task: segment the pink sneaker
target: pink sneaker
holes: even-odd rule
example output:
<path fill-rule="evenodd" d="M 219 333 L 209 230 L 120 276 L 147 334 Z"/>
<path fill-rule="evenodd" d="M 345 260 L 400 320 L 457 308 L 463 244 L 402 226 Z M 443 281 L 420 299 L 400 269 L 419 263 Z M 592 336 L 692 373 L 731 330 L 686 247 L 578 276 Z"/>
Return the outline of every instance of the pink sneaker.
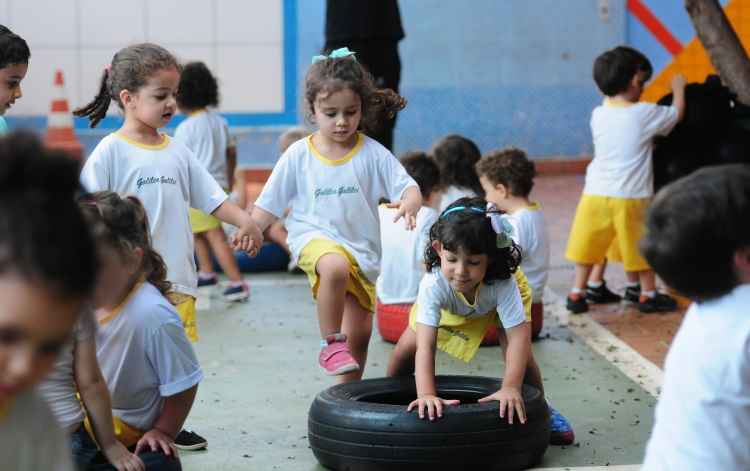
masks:
<path fill-rule="evenodd" d="M 326 374 L 331 375 L 339 375 L 358 370 L 360 368 L 358 364 L 351 354 L 346 342 L 346 335 L 342 334 L 333 334 L 326 337 L 325 341 L 327 344 L 321 351 L 319 357 L 319 364 Z"/>

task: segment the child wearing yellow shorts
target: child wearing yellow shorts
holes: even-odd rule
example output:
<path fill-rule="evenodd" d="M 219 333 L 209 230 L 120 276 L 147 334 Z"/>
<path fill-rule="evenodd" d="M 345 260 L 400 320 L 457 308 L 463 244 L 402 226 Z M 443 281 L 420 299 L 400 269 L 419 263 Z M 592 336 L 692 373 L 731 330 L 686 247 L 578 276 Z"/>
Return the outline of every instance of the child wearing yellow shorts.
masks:
<path fill-rule="evenodd" d="M 513 423 L 515 417 L 521 423 L 525 423 L 525 410 L 520 388 L 524 383 L 536 387 L 544 394 L 541 372 L 531 350 L 531 309 L 525 309 L 519 284 L 523 283 L 527 300 L 530 305 L 530 291 L 524 277 L 516 277 L 521 260 L 521 251 L 511 237 L 512 229 L 509 224 L 496 234 L 488 215 L 487 202 L 480 198 L 462 198 L 447 207 L 430 231 L 430 242 L 424 259 L 428 270 L 420 283 L 417 300 L 411 311 L 410 325 L 401 336 L 390 358 L 387 371 L 388 376 L 416 375 L 417 398 L 409 404 L 408 411 L 417 408 L 420 418 L 424 418 L 425 409 L 430 420 L 441 417 L 444 406 L 456 405 L 458 401 L 438 398 L 435 383 L 435 354 L 437 348 L 467 362 L 472 359 L 489 324 L 499 324 L 499 340 L 505 355 L 505 373 L 500 390 L 479 401 L 499 401 L 499 416 Z M 550 406 L 551 444 L 564 445 L 574 443 L 574 433 L 566 418 Z"/>
<path fill-rule="evenodd" d="M 645 213 L 653 193 L 652 151 L 654 137 L 667 134 L 684 115 L 684 77 L 678 74 L 672 79 L 673 106 L 665 106 L 639 102 L 645 84 L 652 74 L 651 64 L 643 54 L 629 47 L 620 46 L 602 54 L 595 60 L 593 73 L 596 84 L 605 97 L 603 104 L 593 110 L 591 121 L 594 149 L 594 157 L 587 170 L 583 194 L 577 208 L 565 256 L 576 264 L 575 282 L 566 302 L 567 309 L 573 313 L 581 313 L 589 310 L 584 291 L 593 265 L 603 263 L 612 241 L 616 239 L 625 271 L 638 274 L 641 290 L 638 307 L 643 312 L 672 311 L 676 306 L 674 299 L 656 291 L 655 275 L 637 247 L 643 233 Z"/>

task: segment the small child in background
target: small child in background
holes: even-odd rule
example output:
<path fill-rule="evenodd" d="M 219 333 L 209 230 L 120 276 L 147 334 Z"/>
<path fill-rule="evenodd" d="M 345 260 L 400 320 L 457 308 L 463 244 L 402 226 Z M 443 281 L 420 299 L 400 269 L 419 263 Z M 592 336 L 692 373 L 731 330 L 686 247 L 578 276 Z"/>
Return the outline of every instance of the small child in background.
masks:
<path fill-rule="evenodd" d="M 83 307 L 93 289 L 97 266 L 96 249 L 87 224 L 73 199 L 78 187 L 78 164 L 60 152 L 45 150 L 37 139 L 30 135 L 14 133 L 0 139 L 0 433 L 0 455 L 3 469 L 72 471 L 71 455 L 65 434 L 56 421 L 45 402 L 33 389 L 51 370 L 59 353 L 67 341 Z"/>
<path fill-rule="evenodd" d="M 584 291 L 593 265 L 603 262 L 613 240 L 617 240 L 625 271 L 637 273 L 641 287 L 638 308 L 641 312 L 660 312 L 674 310 L 677 303 L 670 296 L 657 292 L 655 275 L 638 249 L 638 242 L 642 236 L 645 213 L 653 193 L 652 151 L 654 137 L 667 134 L 685 114 L 685 78 L 679 74 L 672 79 L 673 106 L 663 106 L 639 101 L 645 85 L 652 73 L 651 63 L 643 54 L 629 47 L 620 46 L 601 54 L 595 61 L 593 69 L 594 80 L 605 97 L 603 104 L 593 110 L 591 120 L 594 149 L 594 158 L 587 168 L 585 184 L 572 226 L 565 256 L 576 264 L 574 285 L 567 299 L 566 307 L 572 314 L 586 312 L 588 307 Z"/>
<path fill-rule="evenodd" d="M 30 50 L 25 40 L 11 31 L 6 27 L 0 24 L 0 135 L 7 133 L 8 129 L 7 124 L 3 116 L 10 108 L 18 98 L 22 97 L 21 82 L 25 77 L 28 69 L 28 64 L 30 56 Z"/>
<path fill-rule="evenodd" d="M 513 147 L 488 153 L 477 163 L 476 168 L 482 186 L 485 191 L 487 202 L 507 214 L 501 217 L 510 223 L 513 229 L 512 236 L 521 249 L 523 254 L 521 267 L 527 278 L 532 291 L 532 338 L 538 337 L 543 325 L 543 308 L 542 299 L 548 276 L 550 252 L 549 243 L 544 216 L 539 203 L 530 201 L 529 196 L 533 187 L 536 172 L 534 163 L 528 159 L 524 151 Z"/>
<path fill-rule="evenodd" d="M 211 108 L 218 106 L 219 100 L 218 85 L 216 79 L 203 62 L 192 62 L 185 65 L 181 73 L 177 97 L 177 104 L 181 112 L 189 116 L 176 127 L 175 138 L 181 140 L 194 154 L 198 162 L 203 165 L 225 191 L 230 189 L 236 165 L 236 148 L 232 145 L 227 122 L 223 117 Z M 211 251 L 215 256 L 220 266 L 229 279 L 229 285 L 222 293 L 227 301 L 245 301 L 249 299 L 250 293 L 248 285 L 243 279 L 219 219 L 198 209 L 190 208 L 190 221 L 194 236 L 196 257 L 198 262 L 198 287 L 218 284 L 218 278 L 213 269 Z"/>
<path fill-rule="evenodd" d="M 441 213 L 448 206 L 458 199 L 464 197 L 483 197 L 484 193 L 475 170 L 475 166 L 481 156 L 480 150 L 474 142 L 460 135 L 452 134 L 441 139 L 434 144 L 431 153 L 437 164 L 440 172 L 442 193 L 440 208 Z"/>
<path fill-rule="evenodd" d="M 292 144 L 280 158 L 253 209 L 252 215 L 262 230 L 283 216 L 290 207 L 286 222 L 291 250 L 300 267 L 307 274 L 317 306 L 321 343 L 318 364 L 326 374 L 339 376 L 341 382 L 361 379 L 365 365 L 372 328 L 372 313 L 375 308 L 375 281 L 378 275 L 381 254 L 378 201 L 385 197 L 399 206 L 395 219 L 403 217 L 408 228 L 413 229 L 422 202 L 418 187 L 389 150 L 358 131 L 365 121 L 373 122 L 393 115 L 405 106 L 405 100 L 392 90 L 376 88 L 371 76 L 348 49 L 342 48 L 314 58 L 305 78 L 305 99 L 308 109 L 319 129 L 311 135 Z"/>
<path fill-rule="evenodd" d="M 663 188 L 654 198 L 646 220 L 646 234 L 641 244 L 644 255 L 659 276 L 671 287 L 694 301 L 688 310 L 670 347 L 665 362 L 663 385 L 655 411 L 655 422 L 642 469 L 646 471 L 729 471 L 750 469 L 750 449 L 747 438 L 750 427 L 750 284 L 750 169 L 745 165 L 727 165 L 702 169 Z"/>
<path fill-rule="evenodd" d="M 139 456 L 148 470 L 181 470 L 173 443 L 190 411 L 203 374 L 176 310 L 166 297 L 172 287 L 166 279 L 167 270 L 162 258 L 150 245 L 149 224 L 146 210 L 135 196 L 122 197 L 115 193 L 106 191 L 88 195 L 81 199 L 81 207 L 91 221 L 102 228 L 96 233 L 100 247 L 102 271 L 120 282 L 97 308 L 98 331 L 96 335 L 97 357 L 110 392 L 119 441 Z M 92 465 L 95 469 L 107 462 L 86 430 L 80 430 L 78 441 L 80 452 L 94 455 Z"/>
<path fill-rule="evenodd" d="M 416 228 L 412 231 L 405 230 L 402 225 L 392 223 L 397 211 L 381 204 L 378 209 L 380 221 L 382 253 L 380 273 L 376 283 L 376 290 L 378 301 L 378 311 L 388 304 L 387 309 L 396 309 L 407 314 L 416 299 L 420 280 L 425 272 L 424 255 L 429 238 L 430 228 L 439 216 L 437 209 L 440 204 L 440 174 L 436 163 L 423 152 L 407 152 L 399 160 L 409 175 L 418 183 L 422 197 L 422 207 L 417 214 Z"/>

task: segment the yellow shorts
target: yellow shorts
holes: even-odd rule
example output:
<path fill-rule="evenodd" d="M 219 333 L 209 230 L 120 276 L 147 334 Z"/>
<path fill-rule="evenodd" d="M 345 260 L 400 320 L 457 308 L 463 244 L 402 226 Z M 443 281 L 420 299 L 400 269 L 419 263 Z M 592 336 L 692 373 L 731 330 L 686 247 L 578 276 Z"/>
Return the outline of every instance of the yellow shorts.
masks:
<path fill-rule="evenodd" d="M 212 215 L 193 208 L 189 208 L 189 215 L 191 227 L 194 234 L 199 233 L 206 232 L 213 229 L 221 228 L 221 220 Z"/>
<path fill-rule="evenodd" d="M 187 337 L 190 341 L 195 342 L 198 340 L 196 316 L 196 299 L 193 297 L 184 293 L 170 292 L 167 296 L 168 300 L 174 305 L 182 322 Z"/>
<path fill-rule="evenodd" d="M 448 354 L 469 363 L 476 353 L 485 335 L 487 328 L 491 325 L 495 325 L 501 328 L 496 310 L 491 311 L 482 316 L 470 318 L 457 315 L 447 310 L 441 310 L 441 317 L 437 335 L 437 347 Z M 520 291 L 525 313 L 526 322 L 531 322 L 532 293 L 525 276 L 519 268 L 514 275 Z M 416 302 L 410 310 L 409 323 L 410 328 L 416 331 L 416 315 L 418 308 Z"/>
<path fill-rule="evenodd" d="M 608 262 L 622 263 L 623 261 L 620 251 L 618 243 L 616 236 L 610 245 L 609 249 L 607 251 L 606 258 Z"/>
<path fill-rule="evenodd" d="M 376 301 L 375 285 L 367 279 L 353 256 L 341 245 L 327 239 L 313 239 L 302 249 L 298 258 L 298 265 L 307 275 L 311 287 L 313 298 L 316 299 L 319 286 L 319 278 L 316 269 L 319 259 L 324 255 L 332 253 L 340 254 L 348 260 L 350 265 L 349 278 L 347 282 L 347 292 L 353 295 L 361 306 L 370 312 L 374 312 Z"/>
<path fill-rule="evenodd" d="M 625 271 L 641 271 L 651 269 L 637 246 L 643 234 L 646 211 L 651 199 L 632 199 L 608 197 L 584 194 L 579 202 L 571 230 L 565 257 L 574 262 L 585 265 L 603 263 L 611 244 L 616 241 Z M 616 254 L 609 252 L 617 260 Z"/>

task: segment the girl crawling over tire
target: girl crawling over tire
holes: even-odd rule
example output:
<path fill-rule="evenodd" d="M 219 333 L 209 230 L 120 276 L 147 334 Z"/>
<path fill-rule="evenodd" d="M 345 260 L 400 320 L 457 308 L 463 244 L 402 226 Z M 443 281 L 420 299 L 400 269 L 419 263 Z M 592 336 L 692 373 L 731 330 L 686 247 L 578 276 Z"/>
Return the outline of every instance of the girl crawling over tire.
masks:
<path fill-rule="evenodd" d="M 505 354 L 506 367 L 501 389 L 483 398 L 478 402 L 499 401 L 499 417 L 513 423 L 515 419 L 524 424 L 526 417 L 521 392 L 522 383 L 530 384 L 543 392 L 542 376 L 530 348 L 530 316 L 525 313 L 515 273 L 521 261 L 521 252 L 506 230 L 496 233 L 491 224 L 485 200 L 478 198 L 462 198 L 447 207 L 430 231 L 430 242 L 426 249 L 425 260 L 428 270 L 420 283 L 417 300 L 410 313 L 410 327 L 404 331 L 391 356 L 388 367 L 388 376 L 410 375 L 416 370 L 417 398 L 409 404 L 408 410 L 417 409 L 421 419 L 426 416 L 431 420 L 441 417 L 444 406 L 458 405 L 459 401 L 437 397 L 435 385 L 435 357 L 436 347 L 453 356 L 468 362 L 476 353 L 488 325 L 499 321 L 500 344 Z M 551 444 L 571 444 L 574 439 L 573 430 L 565 418 L 550 406 Z"/>

